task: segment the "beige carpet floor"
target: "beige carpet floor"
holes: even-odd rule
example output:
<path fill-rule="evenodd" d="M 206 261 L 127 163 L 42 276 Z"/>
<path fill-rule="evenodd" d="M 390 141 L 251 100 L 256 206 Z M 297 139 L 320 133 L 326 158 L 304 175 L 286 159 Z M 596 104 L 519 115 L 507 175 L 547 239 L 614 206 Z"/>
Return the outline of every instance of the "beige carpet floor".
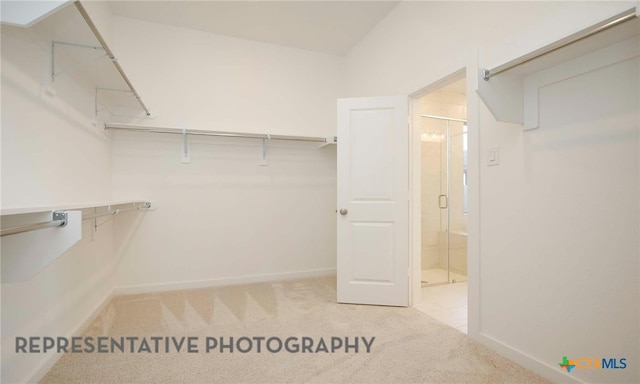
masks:
<path fill-rule="evenodd" d="M 99 337 L 142 336 L 198 336 L 199 353 L 172 352 L 166 353 L 66 353 L 43 379 L 41 383 L 439 383 L 528 383 L 549 383 L 542 378 L 479 345 L 458 330 L 446 326 L 412 308 L 401 308 L 336 304 L 335 277 L 309 279 L 115 297 L 82 336 Z M 364 345 L 360 342 L 360 352 L 338 350 L 334 353 L 273 353 L 253 350 L 245 353 L 214 350 L 204 354 L 206 337 L 229 337 L 312 337 L 317 344 L 321 338 L 328 341 L 333 337 L 375 337 L 370 353 L 365 353 Z"/>

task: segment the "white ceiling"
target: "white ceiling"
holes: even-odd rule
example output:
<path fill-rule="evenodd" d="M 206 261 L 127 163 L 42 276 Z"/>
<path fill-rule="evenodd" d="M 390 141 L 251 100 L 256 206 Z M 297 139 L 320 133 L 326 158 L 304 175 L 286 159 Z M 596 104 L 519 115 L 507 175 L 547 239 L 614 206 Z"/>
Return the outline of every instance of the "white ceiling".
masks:
<path fill-rule="evenodd" d="M 33 25 L 38 21 L 44 18 L 69 1 L 67 0 L 30 1 L 5 1 L 0 1 L 0 20 L 4 23 L 11 25 L 26 27 Z"/>
<path fill-rule="evenodd" d="M 232 36 L 337 55 L 345 55 L 360 41 L 397 5 L 399 1 L 208 1 L 117 1 L 111 0 L 110 4 L 115 15 Z"/>

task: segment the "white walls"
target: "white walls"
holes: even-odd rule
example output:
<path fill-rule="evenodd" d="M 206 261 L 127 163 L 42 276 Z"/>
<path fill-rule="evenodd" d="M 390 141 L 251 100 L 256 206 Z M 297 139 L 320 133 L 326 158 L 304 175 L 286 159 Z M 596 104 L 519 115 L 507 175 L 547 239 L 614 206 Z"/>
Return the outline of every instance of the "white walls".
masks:
<path fill-rule="evenodd" d="M 79 0 L 84 8 L 95 25 L 100 34 L 110 48 L 112 48 L 114 31 L 113 33 L 113 13 L 108 1 Z"/>
<path fill-rule="evenodd" d="M 85 239 L 31 281 L 2 287 L 2 322 L 2 380 L 22 381 L 47 360 L 45 355 L 11 356 L 15 335 L 65 336 L 76 330 L 115 285 L 134 291 L 318 273 L 335 268 L 335 148 L 313 149 L 304 146 L 275 144 L 269 152 L 269 166 L 259 168 L 260 142 L 193 139 L 191 164 L 181 164 L 179 137 L 115 134 L 111 147 L 100 130 L 91 124 L 93 99 L 68 76 L 56 83 L 57 98 L 42 95 L 47 79 L 48 43 L 27 41 L 2 27 L 2 207 L 64 204 L 124 198 L 149 198 L 157 208 L 143 216 L 123 216 L 94 234 L 85 226 Z M 599 95 L 615 101 L 604 116 L 566 114 L 552 106 L 569 104 L 566 89 L 551 88 L 544 95 L 540 131 L 524 133 L 516 126 L 496 123 L 471 92 L 469 108 L 471 153 L 470 292 L 470 335 L 533 369 L 555 379 L 597 381 L 628 378 L 637 373 L 637 367 L 608 376 L 609 372 L 575 372 L 566 377 L 556 365 L 562 357 L 626 357 L 637 362 L 638 329 L 638 242 L 630 242 L 638 232 L 638 150 L 633 87 L 605 80 L 616 92 Z M 470 64 L 469 87 L 473 91 L 477 53 L 482 66 L 491 67 L 539 47 L 635 5 L 631 3 L 406 3 L 401 3 L 346 59 L 117 17 L 109 37 L 114 52 L 157 118 L 130 122 L 187 128 L 324 136 L 335 135 L 336 97 L 409 94 Z M 601 99 L 586 99 L 585 82 L 563 84 L 578 91 L 572 100 L 586 112 Z M 493 145 L 501 148 L 501 166 L 490 169 L 480 166 L 480 154 Z M 102 10 L 108 27 L 109 12 Z M 611 200 L 600 199 L 613 192 Z"/>
<path fill-rule="evenodd" d="M 94 233 L 90 221 L 83 226 L 83 240 L 29 282 L 2 285 L 2 382 L 19 382 L 37 378 L 53 360 L 46 354 L 14 355 L 15 336 L 71 336 L 118 285 L 124 291 L 161 289 L 330 273 L 335 270 L 335 223 L 336 175 L 335 146 L 318 149 L 316 144 L 270 142 L 268 167 L 257 166 L 261 155 L 261 141 L 195 138 L 191 141 L 192 164 L 180 164 L 180 138 L 169 136 L 118 134 L 111 139 L 101 131 L 101 123 L 93 124 L 93 90 L 79 85 L 70 74 L 56 78 L 54 98 L 42 93 L 49 80 L 50 42 L 24 37 L 23 31 L 2 27 L 2 208 L 61 205 L 131 198 L 152 200 L 156 210 L 143 214 L 128 214 L 105 223 Z M 111 25 L 108 6 L 85 4 L 146 103 L 154 109 L 158 118 L 144 123 L 188 128 L 320 136 L 335 136 L 336 99 L 346 93 L 346 59 L 338 57 L 123 19 Z"/>
<path fill-rule="evenodd" d="M 130 195 L 145 196 L 158 208 L 145 214 L 129 247 L 123 255 L 119 266 L 117 286 L 124 287 L 126 292 L 188 287 L 331 272 L 335 270 L 335 250 L 336 161 L 335 145 L 316 150 L 317 144 L 269 144 L 269 166 L 258 166 L 262 150 L 260 141 L 241 139 L 223 141 L 218 138 L 200 138 L 191 141 L 191 164 L 180 164 L 180 137 L 164 136 L 150 138 L 144 134 L 118 134 L 113 140 L 114 186 L 116 195 L 124 197 Z M 116 224 L 120 227 L 120 220 L 132 220 L 123 216 Z"/>
<path fill-rule="evenodd" d="M 54 87 L 58 96 L 50 97 L 43 91 L 49 83 L 49 66 L 50 44 L 43 41 L 33 40 L 38 38 L 17 27 L 2 27 L 3 49 L 2 56 L 2 185 L 3 209 L 17 207 L 46 206 L 107 200 L 111 197 L 110 184 L 110 163 L 108 139 L 98 128 L 92 125 L 93 97 L 90 90 L 80 88 L 70 75 L 59 77 Z"/>
<path fill-rule="evenodd" d="M 151 125 L 185 127 L 194 129 L 320 136 L 335 135 L 336 110 L 336 98 L 343 95 L 346 89 L 345 58 L 240 39 L 120 17 L 115 17 L 114 49 L 118 52 L 119 60 L 135 83 L 144 99 L 156 116 L 155 120 L 141 122 Z"/>
<path fill-rule="evenodd" d="M 117 285 L 127 292 L 184 287 L 332 272 L 335 268 L 336 159 L 334 146 L 317 149 L 318 144 L 272 142 L 268 148 L 269 166 L 258 166 L 262 149 L 260 140 L 191 137 L 191 164 L 182 164 L 180 160 L 181 140 L 179 136 L 116 134 L 112 144 L 114 194 L 117 199 L 136 196 L 148 199 L 157 207 L 140 221 L 137 234 L 123 254 L 117 276 Z M 316 53 L 118 17 L 115 24 L 114 49 L 144 99 L 157 116 L 153 119 L 131 120 L 142 124 L 195 129 L 319 136 L 334 136 L 336 127 L 336 99 L 346 93 L 345 59 Z"/>
<path fill-rule="evenodd" d="M 637 3 L 418 3 L 402 3 L 348 56 L 350 95 L 410 94 L 468 65 L 471 175 L 469 273 L 470 335 L 515 360 L 559 382 L 637 382 L 637 366 L 622 370 L 574 370 L 569 376 L 557 366 L 564 354 L 570 359 L 582 357 L 638 359 L 638 204 L 638 82 L 629 66 L 615 69 L 623 75 L 616 83 L 600 77 L 555 86 L 542 94 L 545 124 L 536 132 L 523 132 L 519 126 L 497 123 L 474 94 L 478 54 L 481 67 L 493 67 L 625 10 Z M 489 147 L 500 146 L 500 166 L 487 168 L 480 162 Z M 572 112 L 562 110 L 576 104 Z"/>
<path fill-rule="evenodd" d="M 637 242 L 640 216 L 638 166 L 640 125 L 639 62 L 636 58 L 544 87 L 540 91 L 540 128 L 529 132 L 521 132 L 520 127 L 509 124 L 497 124 L 485 109 L 482 114 L 481 127 L 489 127 L 482 138 L 487 145 L 501 148 L 500 166 L 483 168 L 482 177 L 482 237 L 480 286 L 481 298 L 481 332 L 501 343 L 517 348 L 555 368 L 563 355 L 573 360 L 583 357 L 604 358 L 625 358 L 629 361 L 638 361 L 640 354 L 639 280 L 638 273 L 640 249 Z M 640 378 L 638 364 L 630 363 L 625 370 L 596 370 L 576 369 L 570 376 L 589 382 L 634 383 Z"/>
<path fill-rule="evenodd" d="M 42 92 L 48 83 L 50 43 L 39 39 L 22 29 L 2 26 L 2 159 L 2 208 L 50 206 L 110 200 L 111 196 L 111 164 L 108 138 L 92 125 L 93 99 L 89 89 L 81 88 L 70 75 L 58 77 L 55 87 L 58 96 L 51 97 Z M 16 336 L 69 336 L 77 330 L 110 293 L 112 285 L 113 257 L 112 228 L 109 222 L 93 235 L 89 223 L 83 227 L 83 239 L 51 264 L 30 281 L 1 285 L 2 331 L 2 382 L 23 382 L 33 376 L 37 381 L 37 371 L 42 366 L 51 363 L 50 354 L 13 355 Z"/>

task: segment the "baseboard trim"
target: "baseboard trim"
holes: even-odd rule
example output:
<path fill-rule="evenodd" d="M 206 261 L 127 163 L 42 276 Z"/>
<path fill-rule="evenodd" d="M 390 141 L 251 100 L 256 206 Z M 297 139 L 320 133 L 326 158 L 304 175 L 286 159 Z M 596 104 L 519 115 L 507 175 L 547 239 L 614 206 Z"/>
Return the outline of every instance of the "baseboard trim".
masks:
<path fill-rule="evenodd" d="M 201 280 L 185 281 L 166 283 L 130 285 L 115 287 L 113 291 L 113 295 L 121 295 L 147 293 L 177 290 L 205 288 L 219 286 L 246 284 L 273 281 L 299 279 L 332 275 L 336 273 L 336 269 L 319 269 L 315 270 L 310 270 L 270 274 L 242 276 Z"/>
<path fill-rule="evenodd" d="M 498 353 L 508 359 L 513 361 L 535 373 L 547 379 L 557 383 L 582 384 L 586 384 L 586 382 L 562 372 L 557 365 L 550 365 L 524 352 L 514 348 L 497 339 L 482 332 L 473 335 L 475 340 Z"/>
<path fill-rule="evenodd" d="M 89 326 L 106 307 L 109 303 L 114 295 L 112 290 L 110 290 L 95 308 L 91 312 L 88 317 L 75 327 L 73 333 L 72 331 L 71 336 L 80 336 Z M 65 353 L 52 353 L 27 377 L 26 383 L 37 383 L 45 377 L 45 376 L 64 354 Z"/>

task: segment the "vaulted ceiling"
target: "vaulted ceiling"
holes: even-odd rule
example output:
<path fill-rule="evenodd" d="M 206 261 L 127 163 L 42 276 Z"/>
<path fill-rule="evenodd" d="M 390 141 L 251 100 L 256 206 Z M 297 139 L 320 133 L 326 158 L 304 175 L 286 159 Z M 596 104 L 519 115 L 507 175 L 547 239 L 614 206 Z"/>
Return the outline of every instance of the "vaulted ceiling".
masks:
<path fill-rule="evenodd" d="M 205 31 L 213 33 L 338 55 L 345 55 L 360 41 L 383 19 L 392 11 L 399 1 L 328 1 L 109 1 L 115 15 L 128 17 L 153 22 Z"/>

